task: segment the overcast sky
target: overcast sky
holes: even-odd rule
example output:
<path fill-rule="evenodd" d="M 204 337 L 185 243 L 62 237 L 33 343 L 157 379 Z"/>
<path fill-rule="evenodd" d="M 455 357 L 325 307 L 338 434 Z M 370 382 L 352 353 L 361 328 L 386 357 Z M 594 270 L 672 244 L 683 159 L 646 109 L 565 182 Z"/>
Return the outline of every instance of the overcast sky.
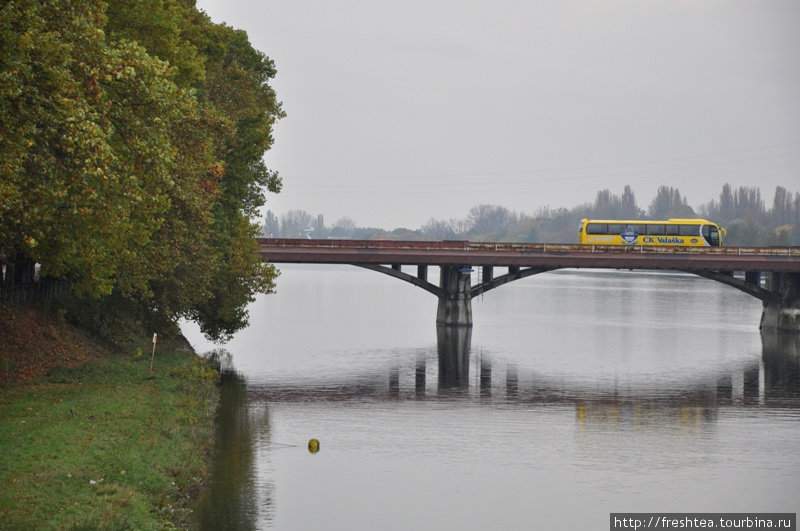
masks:
<path fill-rule="evenodd" d="M 800 193 L 800 0 L 551 0 L 545 1 L 367 0 L 198 0 L 196 5 L 214 20 L 247 31 L 252 45 L 275 61 L 278 73 L 273 84 L 288 116 L 276 126 L 274 147 L 266 156 L 267 165 L 281 174 L 285 187 L 279 195 L 269 194 L 267 207 L 279 215 L 296 208 L 323 215 L 329 227 L 345 215 L 361 226 L 418 228 L 430 219 L 464 219 L 472 206 L 485 203 L 505 206 L 520 213 L 535 214 L 541 206 L 570 208 L 593 200 L 598 190 L 607 188 L 618 195 L 630 183 L 640 206 L 646 209 L 660 184 L 677 187 L 694 208 L 718 196 L 723 184 L 759 187 L 769 207 L 776 185 Z"/>

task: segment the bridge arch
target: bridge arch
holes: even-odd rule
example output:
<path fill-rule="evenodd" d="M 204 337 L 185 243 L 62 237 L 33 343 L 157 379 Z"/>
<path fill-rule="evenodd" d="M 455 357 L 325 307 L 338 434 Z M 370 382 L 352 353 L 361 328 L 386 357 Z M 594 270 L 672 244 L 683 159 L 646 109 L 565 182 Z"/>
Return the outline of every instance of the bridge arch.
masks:
<path fill-rule="evenodd" d="M 418 276 L 414 276 L 404 272 L 399 267 L 389 267 L 377 264 L 357 263 L 353 265 L 388 275 L 395 278 L 408 282 L 429 292 L 438 297 L 445 296 L 444 290 L 435 284 L 427 281 L 427 274 L 420 274 L 421 269 L 418 268 Z"/>
<path fill-rule="evenodd" d="M 531 267 L 526 269 L 516 268 L 509 268 L 509 272 L 504 275 L 486 280 L 472 287 L 471 292 L 472 296 L 475 297 L 512 281 L 517 280 L 538 274 L 559 269 L 554 267 Z"/>
<path fill-rule="evenodd" d="M 559 267 L 529 267 L 525 268 L 509 266 L 506 274 L 494 278 L 492 266 L 482 266 L 482 279 L 475 285 L 471 284 L 472 267 L 467 265 L 461 266 L 441 266 L 441 284 L 437 285 L 427 280 L 427 266 L 417 265 L 417 276 L 402 271 L 400 265 L 389 266 L 369 263 L 355 263 L 353 265 L 381 273 L 404 281 L 421 288 L 436 296 L 439 300 L 439 307 L 437 313 L 437 325 L 472 326 L 471 299 L 510 282 L 538 274 L 565 268 Z M 778 321 L 781 305 L 781 293 L 763 288 L 760 284 L 761 272 L 745 272 L 745 278 L 735 277 L 732 272 L 716 271 L 681 270 L 681 271 L 730 286 L 762 301 L 764 308 L 760 327 L 773 327 L 772 321 Z"/>
<path fill-rule="evenodd" d="M 754 278 L 748 279 L 746 274 L 745 279 L 737 278 L 730 273 L 726 272 L 710 271 L 685 271 L 685 272 L 722 283 L 735 288 L 762 301 L 765 304 L 780 300 L 780 295 L 776 293 L 763 288 L 759 284 L 759 278 Z"/>
<path fill-rule="evenodd" d="M 471 299 L 512 281 L 559 269 L 554 267 L 544 267 L 516 268 L 511 267 L 507 274 L 490 278 L 470 287 L 469 292 Z M 388 275 L 412 284 L 425 290 L 438 297 L 446 296 L 445 289 L 427 280 L 427 275 L 420 275 L 418 266 L 418 277 L 402 271 L 399 267 L 388 267 L 383 265 L 358 263 L 353 265 Z M 471 268 L 466 266 L 462 269 L 470 269 L 464 273 L 471 272 Z"/>
<path fill-rule="evenodd" d="M 698 276 L 724 284 L 735 288 L 766 303 L 779 301 L 780 297 L 778 293 L 771 291 L 760 286 L 758 276 L 751 277 L 748 273 L 744 279 L 733 276 L 730 272 L 682 270 L 682 272 Z M 564 268 L 554 267 L 531 267 L 527 268 L 509 267 L 508 273 L 497 277 L 488 272 L 493 270 L 488 266 L 484 271 L 484 279 L 477 284 L 470 286 L 469 295 L 473 298 L 510 282 L 538 274 Z M 358 263 L 353 265 L 385 274 L 412 284 L 423 289 L 436 296 L 441 297 L 446 295 L 445 289 L 427 280 L 427 274 L 420 272 L 425 271 L 424 266 L 418 266 L 418 276 L 403 272 L 399 266 L 390 267 L 377 264 Z M 463 265 L 460 272 L 468 274 L 472 272 L 472 268 Z"/>

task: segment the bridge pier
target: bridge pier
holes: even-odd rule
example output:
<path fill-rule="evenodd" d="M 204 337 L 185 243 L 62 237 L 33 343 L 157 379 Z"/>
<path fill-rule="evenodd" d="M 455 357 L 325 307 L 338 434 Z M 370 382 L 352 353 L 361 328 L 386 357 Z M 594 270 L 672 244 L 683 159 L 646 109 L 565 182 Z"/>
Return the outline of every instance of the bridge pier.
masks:
<path fill-rule="evenodd" d="M 760 326 L 761 329 L 772 329 L 784 331 L 800 332 L 800 273 L 772 272 L 767 274 L 767 289 L 774 294 L 774 297 L 763 301 L 764 304 Z"/>
<path fill-rule="evenodd" d="M 444 265 L 440 267 L 440 284 L 441 294 L 439 295 L 436 325 L 441 326 L 463 326 L 472 327 L 471 286 L 471 268 L 467 266 Z"/>

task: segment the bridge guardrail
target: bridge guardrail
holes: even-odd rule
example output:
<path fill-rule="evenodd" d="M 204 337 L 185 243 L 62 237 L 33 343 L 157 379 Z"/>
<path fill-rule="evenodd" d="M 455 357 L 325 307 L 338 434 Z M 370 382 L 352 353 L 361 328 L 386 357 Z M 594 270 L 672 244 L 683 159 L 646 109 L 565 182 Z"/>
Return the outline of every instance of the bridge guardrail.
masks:
<path fill-rule="evenodd" d="M 677 254 L 703 254 L 737 256 L 763 256 L 800 257 L 800 247 L 695 247 L 665 246 L 619 246 L 583 244 L 534 243 L 480 242 L 458 241 L 414 241 L 392 240 L 337 240 L 315 239 L 258 238 L 259 244 L 264 247 L 320 248 L 345 249 L 394 249 L 456 251 L 480 251 L 534 253 L 615 253 L 628 254 L 632 253 Z"/>

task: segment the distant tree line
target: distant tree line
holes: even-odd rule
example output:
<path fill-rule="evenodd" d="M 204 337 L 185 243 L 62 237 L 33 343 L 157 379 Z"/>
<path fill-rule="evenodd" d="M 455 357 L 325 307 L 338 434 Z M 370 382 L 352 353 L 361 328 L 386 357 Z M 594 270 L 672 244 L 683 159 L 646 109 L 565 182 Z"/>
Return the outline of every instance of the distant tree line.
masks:
<path fill-rule="evenodd" d="M 725 245 L 748 246 L 800 245 L 800 193 L 792 193 L 781 187 L 776 188 L 771 205 L 768 209 L 757 187 L 743 187 L 734 190 L 730 185 L 725 184 L 718 200 L 712 200 L 694 210 L 677 188 L 662 185 L 646 209 L 640 207 L 630 186 L 625 186 L 620 196 L 606 189 L 598 191 L 594 202 L 580 205 L 571 209 L 543 207 L 533 215 L 515 212 L 503 206 L 483 204 L 472 207 L 464 219 L 441 220 L 432 218 L 417 230 L 402 228 L 392 230 L 358 227 L 352 219 L 344 217 L 328 228 L 321 215 L 314 216 L 302 210 L 290 211 L 279 217 L 268 211 L 262 233 L 266 236 L 296 238 L 326 238 L 432 240 L 462 239 L 475 241 L 573 243 L 577 240 L 578 221 L 584 218 L 607 219 L 639 219 L 706 218 L 719 224 L 728 230 Z"/>
<path fill-rule="evenodd" d="M 800 245 L 800 193 L 792 193 L 782 187 L 776 187 L 771 206 L 767 208 L 758 187 L 741 187 L 734 190 L 726 183 L 717 201 L 713 200 L 702 206 L 700 213 L 705 217 L 718 221 L 726 228 L 728 233 L 726 243 L 730 245 Z"/>
<path fill-rule="evenodd" d="M 284 114 L 269 83 L 276 73 L 273 62 L 249 43 L 246 32 L 213 22 L 189 0 L 66 1 L 52 0 L 17 0 L 0 3 L 0 257 L 5 273 L 0 281 L 23 280 L 38 262 L 43 277 L 68 279 L 86 319 L 98 321 L 123 312 L 163 324 L 173 324 L 183 317 L 197 321 L 209 338 L 222 338 L 247 324 L 246 306 L 258 292 L 272 291 L 277 270 L 261 263 L 254 238 L 260 227 L 252 222 L 264 201 L 264 190 L 280 191 L 281 179 L 261 161 L 272 144 L 273 123 Z"/>

